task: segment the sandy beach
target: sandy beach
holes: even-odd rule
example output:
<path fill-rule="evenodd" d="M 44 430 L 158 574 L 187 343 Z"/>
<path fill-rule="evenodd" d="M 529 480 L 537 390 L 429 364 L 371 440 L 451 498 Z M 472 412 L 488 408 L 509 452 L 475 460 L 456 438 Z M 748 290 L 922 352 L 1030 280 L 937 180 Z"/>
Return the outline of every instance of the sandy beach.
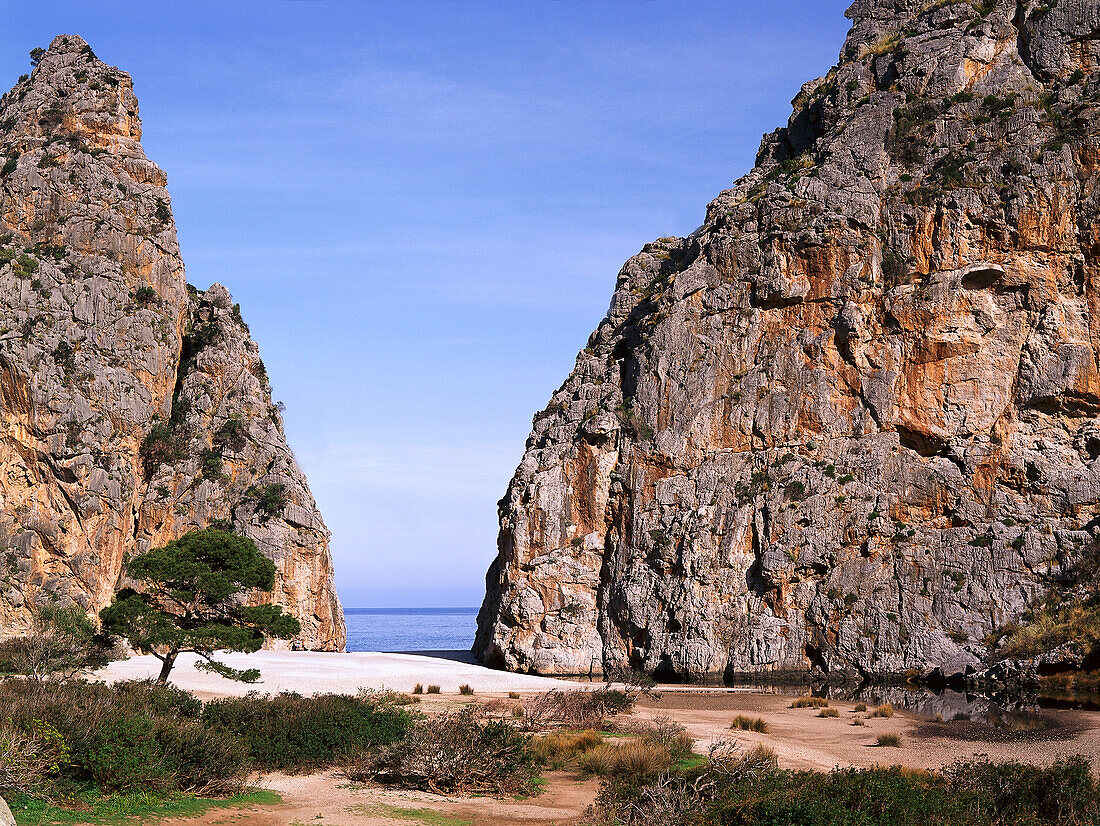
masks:
<path fill-rule="evenodd" d="M 171 674 L 170 683 L 202 697 L 239 696 L 255 691 L 274 694 L 286 691 L 309 695 L 324 693 L 356 694 L 361 688 L 409 692 L 418 682 L 424 686 L 439 685 L 442 692 L 453 694 L 465 683 L 479 693 L 536 692 L 559 688 L 577 688 L 580 684 L 564 680 L 504 672 L 483 667 L 464 652 L 429 652 L 413 654 L 364 652 L 346 653 L 260 651 L 250 654 L 225 654 L 218 658 L 235 669 L 257 668 L 261 674 L 260 682 L 251 684 L 232 681 L 194 667 L 200 658 L 193 654 L 181 654 Z M 94 676 L 109 682 L 155 678 L 160 670 L 160 661 L 148 654 L 114 662 Z"/>

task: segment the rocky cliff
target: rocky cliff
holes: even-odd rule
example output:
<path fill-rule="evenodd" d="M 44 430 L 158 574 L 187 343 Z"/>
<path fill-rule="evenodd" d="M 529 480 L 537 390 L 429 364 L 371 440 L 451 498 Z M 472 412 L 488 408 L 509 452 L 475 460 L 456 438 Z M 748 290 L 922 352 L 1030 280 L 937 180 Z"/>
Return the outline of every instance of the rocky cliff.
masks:
<path fill-rule="evenodd" d="M 327 530 L 287 443 L 262 362 L 236 304 L 218 284 L 201 294 L 186 284 L 164 174 L 143 152 L 137 102 L 129 75 L 99 61 L 80 37 L 60 36 L 0 103 L 0 489 L 0 635 L 22 631 L 35 605 L 48 600 L 74 601 L 92 611 L 108 604 L 118 586 L 124 555 L 166 542 L 193 528 L 229 521 L 277 563 L 275 599 L 302 622 L 301 636 L 291 644 L 312 649 L 342 649 L 345 637 L 342 611 L 333 587 Z"/>
<path fill-rule="evenodd" d="M 1100 89 L 1100 6 L 1093 0 L 859 0 L 846 13 L 854 23 L 835 69 L 802 88 L 787 126 L 765 137 L 754 170 L 709 204 L 704 225 L 689 236 L 651 242 L 621 269 L 608 313 L 577 358 L 575 370 L 535 420 L 524 457 L 500 506 L 499 553 L 489 572 L 474 652 L 492 666 L 543 673 L 594 673 L 624 665 L 672 676 L 820 671 L 830 675 L 961 674 L 981 666 L 990 639 L 1061 580 L 1100 523 L 1100 145 L 1097 130 Z"/>

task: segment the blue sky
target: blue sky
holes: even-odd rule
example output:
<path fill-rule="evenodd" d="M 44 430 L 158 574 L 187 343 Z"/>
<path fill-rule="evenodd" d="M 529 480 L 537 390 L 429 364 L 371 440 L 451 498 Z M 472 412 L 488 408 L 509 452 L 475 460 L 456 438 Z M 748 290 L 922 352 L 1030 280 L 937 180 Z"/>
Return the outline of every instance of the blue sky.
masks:
<path fill-rule="evenodd" d="M 623 0 L 382 0 L 142 1 L 0 0 L 0 84 L 6 89 L 29 67 L 27 52 L 61 32 L 84 35 L 101 58 L 132 73 L 141 106 L 146 153 L 166 171 L 189 281 L 201 288 L 221 281 L 241 304 L 286 412 L 286 430 L 330 528 L 339 591 L 346 608 L 474 606 L 483 597 L 485 569 L 495 554 L 496 504 L 521 456 L 532 419 L 571 370 L 576 354 L 606 311 L 618 268 L 649 239 L 689 233 L 702 221 L 706 203 L 751 167 L 762 134 L 784 123 L 800 85 L 834 64 L 847 28 L 841 0 Z"/>

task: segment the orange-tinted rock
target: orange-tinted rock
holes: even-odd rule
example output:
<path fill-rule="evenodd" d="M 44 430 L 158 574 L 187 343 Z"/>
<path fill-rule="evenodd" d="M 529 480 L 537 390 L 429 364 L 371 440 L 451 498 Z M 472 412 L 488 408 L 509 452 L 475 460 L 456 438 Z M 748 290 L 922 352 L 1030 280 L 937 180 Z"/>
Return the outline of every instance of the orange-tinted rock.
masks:
<path fill-rule="evenodd" d="M 709 205 L 705 224 L 687 238 L 655 241 L 622 268 L 608 314 L 579 355 L 575 370 L 534 424 L 527 451 L 502 503 L 499 554 L 489 572 L 475 652 L 490 665 L 545 673 L 599 673 L 626 666 L 681 676 L 815 670 L 859 675 L 975 669 L 988 654 L 987 640 L 1050 588 L 1100 525 L 1100 415 L 1097 295 L 1100 78 L 1095 78 L 1097 5 L 1077 0 L 1048 4 L 997 1 L 987 9 L 912 0 L 859 0 L 848 12 L 854 24 L 835 70 L 802 89 L 787 127 L 765 137 L 755 169 Z"/>
<path fill-rule="evenodd" d="M 215 520 L 229 520 L 277 562 L 276 600 L 302 621 L 301 647 L 341 650 L 345 637 L 342 613 L 333 586 L 326 528 L 287 445 L 256 348 L 226 290 L 216 285 L 201 295 L 187 287 L 163 172 L 146 158 L 140 144 L 141 125 L 129 75 L 100 62 L 80 37 L 58 36 L 31 75 L 0 100 L 0 426 L 0 636 L 23 631 L 35 605 L 48 601 L 76 602 L 92 612 L 109 603 L 120 582 L 124 558 Z M 282 484 L 287 504 L 271 515 L 257 511 L 258 491 Z M 153 462 L 148 437 L 158 424 L 171 433 L 171 446 Z M 239 424 L 241 436 L 228 447 L 218 438 L 228 420 Z"/>

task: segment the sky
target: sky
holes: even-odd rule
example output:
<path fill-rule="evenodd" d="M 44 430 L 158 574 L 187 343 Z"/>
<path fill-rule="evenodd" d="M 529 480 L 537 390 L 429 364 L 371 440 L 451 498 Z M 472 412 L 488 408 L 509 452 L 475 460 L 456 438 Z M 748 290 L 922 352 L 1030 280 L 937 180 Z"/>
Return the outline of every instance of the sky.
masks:
<path fill-rule="evenodd" d="M 572 369 L 577 353 L 606 312 L 618 270 L 647 240 L 690 233 L 702 222 L 707 203 L 751 168 L 762 134 L 786 123 L 797 90 L 835 64 L 848 25 L 845 0 L 238 0 L 172 2 L 141 0 L 0 0 L 0 87 L 9 88 L 29 67 L 28 51 L 62 33 L 81 34 L 101 59 L 131 73 L 140 105 L 146 154 L 165 170 L 189 282 L 201 288 L 222 282 L 240 303 L 285 411 L 286 432 L 330 529 L 337 588 L 346 609 L 477 606 L 484 596 L 484 572 L 496 553 L 497 505 L 523 452 L 531 421 Z"/>

